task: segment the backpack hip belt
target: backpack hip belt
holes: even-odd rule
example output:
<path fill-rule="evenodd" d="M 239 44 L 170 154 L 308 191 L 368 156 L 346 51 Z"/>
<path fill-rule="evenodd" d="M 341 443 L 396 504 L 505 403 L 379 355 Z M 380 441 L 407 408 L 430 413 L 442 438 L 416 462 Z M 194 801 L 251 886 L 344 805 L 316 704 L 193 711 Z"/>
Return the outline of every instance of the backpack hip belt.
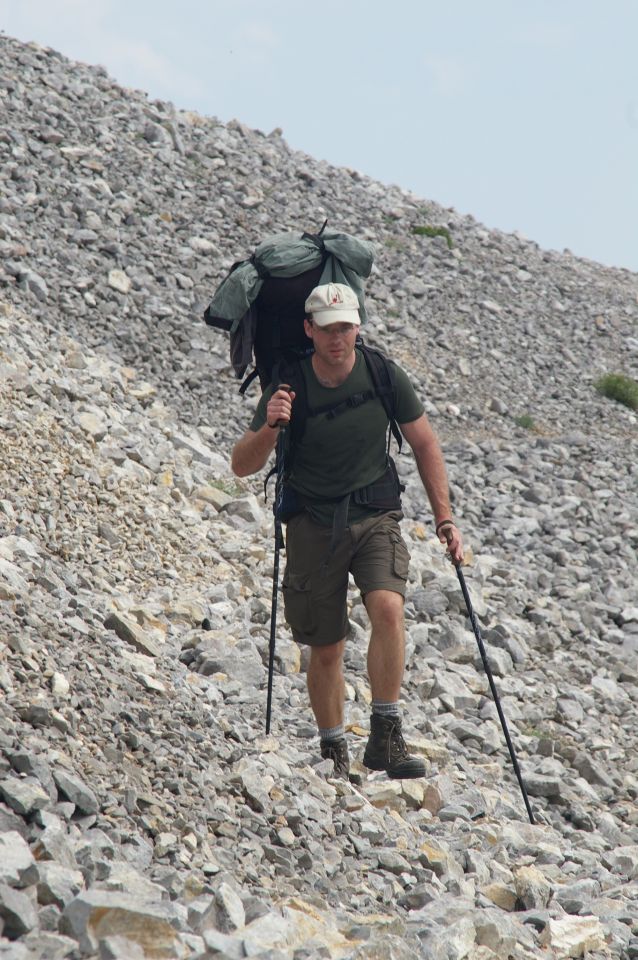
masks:
<path fill-rule="evenodd" d="M 382 476 L 370 484 L 349 493 L 339 499 L 324 500 L 305 498 L 289 484 L 284 484 L 284 491 L 280 507 L 280 520 L 285 523 L 304 510 L 314 502 L 335 503 L 335 518 L 339 511 L 345 511 L 344 524 L 338 523 L 343 533 L 347 525 L 347 510 L 343 505 L 347 502 L 348 508 L 350 502 L 372 509 L 383 511 L 401 510 L 401 493 L 406 489 L 399 479 L 395 464 L 392 458 L 388 456 L 388 463 Z M 273 503 L 273 512 L 276 508 L 276 503 Z"/>

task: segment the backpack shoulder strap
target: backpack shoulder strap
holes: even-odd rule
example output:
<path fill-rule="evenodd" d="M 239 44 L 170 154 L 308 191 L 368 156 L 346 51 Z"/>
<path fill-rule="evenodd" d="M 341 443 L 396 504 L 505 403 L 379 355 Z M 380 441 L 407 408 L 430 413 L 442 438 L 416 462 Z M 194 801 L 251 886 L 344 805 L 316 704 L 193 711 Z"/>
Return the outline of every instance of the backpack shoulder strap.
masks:
<path fill-rule="evenodd" d="M 291 386 L 295 393 L 295 399 L 293 403 L 293 412 L 288 437 L 287 460 L 286 468 L 289 472 L 294 457 L 294 453 L 301 441 L 304 434 L 309 412 L 307 380 L 304 373 L 302 359 L 296 359 L 290 365 L 293 370 L 291 378 Z"/>
<path fill-rule="evenodd" d="M 390 430 L 396 441 L 400 453 L 403 438 L 396 419 L 396 381 L 394 367 L 390 360 L 379 350 L 364 343 L 359 336 L 358 347 L 364 357 L 374 388 L 382 403 L 390 424 Z"/>

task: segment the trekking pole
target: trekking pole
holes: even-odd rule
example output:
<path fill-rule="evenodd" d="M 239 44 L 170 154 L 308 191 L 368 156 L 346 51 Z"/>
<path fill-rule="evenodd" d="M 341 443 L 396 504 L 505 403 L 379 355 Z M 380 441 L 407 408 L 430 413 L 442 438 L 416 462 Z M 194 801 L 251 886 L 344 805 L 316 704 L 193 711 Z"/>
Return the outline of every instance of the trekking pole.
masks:
<path fill-rule="evenodd" d="M 457 574 L 468 612 L 469 618 L 472 624 L 482 660 L 492 693 L 517 779 L 522 793 L 530 823 L 534 825 L 536 821 L 532 811 L 516 755 L 510 736 L 506 721 L 495 684 L 476 616 L 474 612 L 464 576 L 459 563 L 454 563 Z"/>
<path fill-rule="evenodd" d="M 285 437 L 287 424 L 282 421 L 277 439 L 275 468 L 276 472 L 274 511 L 274 534 L 275 538 L 272 595 L 270 626 L 268 680 L 266 718 L 266 736 L 270 733 L 272 705 L 273 680 L 276 634 L 279 570 L 280 549 L 283 544 L 281 517 L 281 509 L 284 483 Z M 290 387 L 286 384 L 280 384 L 278 388 L 290 391 Z"/>

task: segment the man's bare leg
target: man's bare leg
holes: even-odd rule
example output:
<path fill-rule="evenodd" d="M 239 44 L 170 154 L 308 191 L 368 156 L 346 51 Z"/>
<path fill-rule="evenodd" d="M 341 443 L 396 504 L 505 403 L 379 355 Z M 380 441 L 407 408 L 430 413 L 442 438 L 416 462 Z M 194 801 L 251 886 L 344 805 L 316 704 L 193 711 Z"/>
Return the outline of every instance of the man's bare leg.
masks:
<path fill-rule="evenodd" d="M 321 754 L 322 758 L 333 760 L 334 776 L 347 779 L 349 772 L 349 758 L 343 723 L 344 711 L 345 687 L 343 673 L 343 656 L 346 638 L 328 646 L 311 648 L 309 665 L 307 671 L 307 682 L 310 700 L 319 730 Z"/>
<path fill-rule="evenodd" d="M 368 670 L 373 700 L 391 703 L 398 701 L 404 672 L 405 655 L 404 601 L 400 594 L 390 590 L 374 590 L 365 595 L 365 604 L 372 627 L 368 651 Z"/>
<path fill-rule="evenodd" d="M 345 691 L 343 672 L 343 658 L 345 638 L 336 643 L 325 646 L 311 647 L 309 664 L 307 670 L 307 684 L 311 706 L 319 729 L 336 728 L 343 723 Z"/>
<path fill-rule="evenodd" d="M 366 594 L 365 601 L 372 627 L 371 637 L 368 652 L 368 667 L 372 696 L 372 713 L 370 721 L 370 734 L 363 758 L 364 765 L 373 770 L 385 770 L 389 777 L 397 779 L 421 777 L 425 775 L 425 766 L 422 760 L 408 753 L 402 733 L 402 725 L 398 704 L 405 663 L 405 637 L 403 597 L 394 591 L 377 590 Z"/>

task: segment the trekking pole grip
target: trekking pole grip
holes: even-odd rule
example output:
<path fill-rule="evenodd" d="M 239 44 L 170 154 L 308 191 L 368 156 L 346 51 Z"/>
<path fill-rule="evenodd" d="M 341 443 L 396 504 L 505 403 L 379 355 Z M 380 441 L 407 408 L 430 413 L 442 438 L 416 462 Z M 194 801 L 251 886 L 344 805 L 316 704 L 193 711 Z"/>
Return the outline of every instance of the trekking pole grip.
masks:
<path fill-rule="evenodd" d="M 277 391 L 283 390 L 290 394 L 292 389 L 290 385 L 286 383 L 280 383 L 277 388 Z M 288 423 L 282 420 L 277 420 L 276 426 L 283 430 L 287 427 Z"/>

